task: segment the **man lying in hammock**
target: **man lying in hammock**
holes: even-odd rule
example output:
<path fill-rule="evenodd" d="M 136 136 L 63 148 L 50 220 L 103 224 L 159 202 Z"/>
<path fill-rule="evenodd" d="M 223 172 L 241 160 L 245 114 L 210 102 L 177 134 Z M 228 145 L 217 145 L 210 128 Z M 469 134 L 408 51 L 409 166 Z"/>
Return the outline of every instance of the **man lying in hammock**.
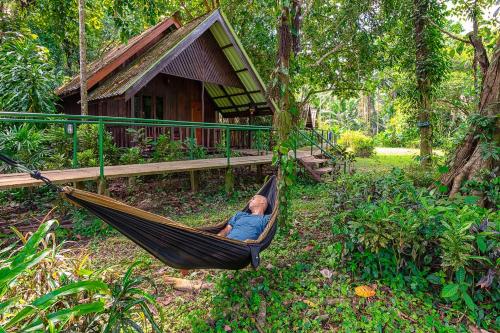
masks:
<path fill-rule="evenodd" d="M 255 195 L 249 203 L 249 209 L 252 213 L 242 212 L 236 213 L 229 221 L 225 228 L 218 233 L 218 235 L 232 239 L 243 241 L 246 240 L 256 240 L 264 230 L 270 218 L 270 215 L 264 215 L 268 205 L 267 198 L 261 195 Z"/>

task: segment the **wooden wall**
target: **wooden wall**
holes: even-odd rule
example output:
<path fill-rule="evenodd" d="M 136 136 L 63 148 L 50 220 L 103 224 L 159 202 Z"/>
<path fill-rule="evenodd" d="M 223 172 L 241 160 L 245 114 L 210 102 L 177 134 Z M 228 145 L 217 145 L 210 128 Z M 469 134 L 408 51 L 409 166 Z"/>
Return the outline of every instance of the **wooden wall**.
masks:
<path fill-rule="evenodd" d="M 127 101 L 119 97 L 114 97 L 103 100 L 89 102 L 89 114 L 92 115 L 156 119 L 207 122 L 217 122 L 214 104 L 205 91 L 202 99 L 202 82 L 160 73 L 138 92 L 134 97 Z M 173 139 L 182 140 L 191 134 L 188 129 L 175 128 L 171 129 L 148 127 L 146 130 L 149 137 L 156 138 L 158 135 L 168 133 Z M 80 114 L 79 95 L 72 95 L 63 99 L 60 104 L 61 111 L 68 114 Z M 198 143 L 207 146 L 214 146 L 214 137 L 221 136 L 214 131 L 198 130 L 195 134 Z M 108 128 L 112 132 L 116 142 L 120 146 L 130 146 L 130 139 L 123 126 Z"/>

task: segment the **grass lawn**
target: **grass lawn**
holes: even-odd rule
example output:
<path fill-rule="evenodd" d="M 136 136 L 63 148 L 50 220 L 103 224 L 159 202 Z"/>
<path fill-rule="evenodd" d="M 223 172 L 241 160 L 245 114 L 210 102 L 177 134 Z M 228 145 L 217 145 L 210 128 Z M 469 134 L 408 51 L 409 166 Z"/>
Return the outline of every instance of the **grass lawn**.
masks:
<path fill-rule="evenodd" d="M 355 295 L 354 288 L 365 283 L 353 273 L 354 267 L 342 256 L 344 243 L 335 232 L 338 226 L 331 209 L 335 203 L 335 187 L 330 183 L 317 184 L 304 182 L 295 186 L 292 197 L 293 217 L 289 231 L 280 231 L 270 247 L 261 255 L 261 266 L 256 270 L 249 268 L 238 271 L 225 271 L 203 270 L 190 271 L 184 278 L 203 282 L 206 288 L 196 291 L 177 291 L 165 282 L 165 277 L 181 277 L 180 272 L 164 265 L 121 235 L 114 234 L 104 239 L 96 237 L 86 245 L 84 250 L 91 254 L 92 265 L 97 269 L 114 265 L 110 279 L 137 259 L 145 263 L 138 273 L 151 277 L 155 281 L 158 300 L 165 312 L 166 332 L 321 332 L 455 332 L 460 330 L 458 323 L 464 321 L 464 314 L 449 307 L 435 303 L 433 298 L 423 293 L 413 294 L 375 282 L 370 283 L 377 293 L 373 298 L 362 298 Z M 155 212 L 164 214 L 189 225 L 212 224 L 229 217 L 244 206 L 245 202 L 252 196 L 258 186 L 241 185 L 233 198 L 228 199 L 222 194 L 223 182 L 222 178 L 218 185 L 206 186 L 202 192 L 194 195 L 178 191 L 176 207 L 154 207 Z M 381 170 L 410 165 L 413 152 L 402 154 L 380 149 L 375 158 L 357 160 L 358 172 L 375 168 Z M 152 198 L 165 194 L 160 186 Z M 141 195 L 141 203 L 148 198 Z"/>
<path fill-rule="evenodd" d="M 419 150 L 412 148 L 398 148 L 376 147 L 374 156 L 369 158 L 356 158 L 355 169 L 362 172 L 377 170 L 386 171 L 396 167 L 403 168 L 408 167 L 417 162 L 416 158 L 419 154 Z M 437 150 L 433 153 L 440 157 L 444 155 L 442 151 Z"/>

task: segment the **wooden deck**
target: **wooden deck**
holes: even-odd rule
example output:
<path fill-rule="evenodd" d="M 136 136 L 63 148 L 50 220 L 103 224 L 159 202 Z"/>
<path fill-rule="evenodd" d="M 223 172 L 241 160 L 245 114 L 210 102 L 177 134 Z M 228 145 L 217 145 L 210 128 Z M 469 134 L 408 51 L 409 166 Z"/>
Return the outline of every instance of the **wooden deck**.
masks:
<path fill-rule="evenodd" d="M 155 163 L 114 166 L 105 166 L 104 173 L 106 179 L 172 173 L 176 173 L 205 170 L 226 168 L 227 164 L 227 158 L 210 158 L 212 159 L 190 160 Z M 47 171 L 41 173 L 53 182 L 61 184 L 99 179 L 99 167 L 91 167 L 89 168 L 70 169 Z M 13 174 L 0 174 L 0 190 L 27 187 L 38 186 L 43 184 L 43 182 L 33 179 L 26 173 L 17 173 Z M 253 165 L 271 164 L 272 154 L 257 156 L 234 157 L 229 160 L 232 167 L 237 167 Z"/>

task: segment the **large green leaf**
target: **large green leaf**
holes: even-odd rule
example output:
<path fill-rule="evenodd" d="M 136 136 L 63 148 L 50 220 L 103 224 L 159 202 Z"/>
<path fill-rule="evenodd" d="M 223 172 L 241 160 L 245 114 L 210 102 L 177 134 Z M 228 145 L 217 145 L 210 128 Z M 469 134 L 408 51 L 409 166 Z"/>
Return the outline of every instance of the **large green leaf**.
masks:
<path fill-rule="evenodd" d="M 92 313 L 99 313 L 104 311 L 104 301 L 97 301 L 92 303 L 78 305 L 71 308 L 60 310 L 50 314 L 46 316 L 46 321 L 53 325 L 60 324 L 60 328 L 72 317 L 76 317 Z M 37 332 L 43 329 L 45 325 L 44 321 L 40 318 L 37 318 L 36 320 L 21 329 L 20 332 Z"/>
<path fill-rule="evenodd" d="M 94 291 L 109 292 L 109 286 L 103 282 L 97 281 L 81 281 L 79 282 L 72 283 L 57 289 L 37 299 L 14 316 L 5 326 L 7 328 L 11 327 L 40 311 L 48 308 L 57 301 L 61 297 L 70 295 L 85 291 Z"/>
<path fill-rule="evenodd" d="M 57 220 L 49 220 L 48 222 L 42 223 L 34 234 L 29 238 L 27 242 L 23 247 L 21 251 L 13 258 L 12 266 L 18 265 L 27 259 L 26 258 L 36 253 L 38 246 L 52 226 Z"/>
<path fill-rule="evenodd" d="M 22 262 L 16 266 L 12 267 L 13 265 L 0 269 L 0 296 L 4 294 L 6 290 L 10 283 L 14 280 L 21 274 L 31 267 L 37 264 L 47 256 L 51 251 L 50 249 L 46 249 L 37 254 L 33 256 L 28 257 L 25 262 Z"/>
<path fill-rule="evenodd" d="M 441 292 L 441 296 L 444 298 L 451 298 L 457 295 L 459 289 L 459 285 L 457 284 L 449 284 L 444 286 Z"/>

